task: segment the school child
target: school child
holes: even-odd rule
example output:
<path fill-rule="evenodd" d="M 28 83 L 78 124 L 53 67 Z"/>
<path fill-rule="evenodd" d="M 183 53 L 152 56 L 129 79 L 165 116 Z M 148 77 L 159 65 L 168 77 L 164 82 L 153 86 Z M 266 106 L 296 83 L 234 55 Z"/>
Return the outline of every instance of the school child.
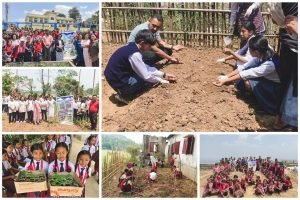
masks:
<path fill-rule="evenodd" d="M 50 135 L 52 134 L 45 136 L 44 147 L 44 149 L 47 154 L 46 157 L 47 157 L 47 161 L 50 163 L 55 160 L 55 149 L 56 143 L 53 139 L 54 135 Z"/>
<path fill-rule="evenodd" d="M 174 169 L 174 174 L 175 178 L 181 179 L 183 176 L 182 172 L 178 167 L 174 166 L 175 170 Z"/>
<path fill-rule="evenodd" d="M 224 198 L 225 197 L 227 197 L 228 198 L 230 193 L 229 190 L 229 184 L 225 181 L 227 180 L 223 179 L 220 185 L 220 190 L 219 188 L 220 193 L 220 196 Z"/>
<path fill-rule="evenodd" d="M 275 192 L 279 193 L 280 194 L 282 192 L 283 186 L 282 182 L 280 180 L 276 180 L 278 181 L 275 181 L 275 189 L 274 187 Z"/>
<path fill-rule="evenodd" d="M 21 39 L 20 44 L 17 48 L 17 62 L 22 62 L 23 64 L 24 60 L 25 53 L 26 47 L 25 42 L 26 41 L 22 40 Z"/>
<path fill-rule="evenodd" d="M 47 112 L 48 106 L 47 97 L 42 98 L 41 96 L 40 100 L 41 110 L 42 115 L 42 119 L 43 121 L 47 121 Z"/>
<path fill-rule="evenodd" d="M 96 151 L 95 142 L 96 144 L 96 136 L 94 135 L 90 135 L 87 139 L 87 144 L 83 146 L 81 150 L 85 150 L 90 152 L 90 153 L 93 158 L 93 155 Z"/>
<path fill-rule="evenodd" d="M 243 197 L 245 192 L 242 188 L 239 180 L 236 180 L 234 184 L 234 188 L 233 195 L 234 197 L 239 198 Z"/>
<path fill-rule="evenodd" d="M 151 172 L 147 173 L 146 178 L 146 182 L 149 183 L 156 181 L 157 177 L 157 173 L 152 169 L 151 168 Z"/>
<path fill-rule="evenodd" d="M 7 152 L 8 161 L 12 167 L 18 169 L 19 167 L 18 162 L 17 164 L 17 160 L 14 154 L 13 153 L 13 147 L 12 143 L 8 142 L 4 142 L 3 145 L 3 147 Z"/>
<path fill-rule="evenodd" d="M 95 176 L 98 172 L 98 179 L 99 177 L 99 150 L 97 150 L 94 154 L 92 158 L 93 161 L 95 162 L 94 167 L 94 173 L 93 171 L 92 176 Z M 99 178 L 97 182 L 99 183 Z"/>
<path fill-rule="evenodd" d="M 28 139 L 23 139 L 22 142 L 22 155 L 24 159 L 24 163 L 25 161 L 26 163 L 30 161 L 32 157 L 32 155 L 30 149 L 30 144 Z"/>
<path fill-rule="evenodd" d="M 24 170 L 29 171 L 45 171 L 46 174 L 48 170 L 48 161 L 47 163 L 44 159 L 43 161 L 44 151 L 43 146 L 40 144 L 36 143 L 31 146 L 31 150 L 33 157 L 31 160 L 32 161 L 27 162 L 24 168 Z M 27 193 L 27 197 L 46 197 L 46 191 L 43 191 L 39 192 L 35 192 Z"/>
<path fill-rule="evenodd" d="M 242 65 L 228 75 L 226 79 L 218 80 L 212 84 L 219 86 L 229 83 L 233 81 L 237 81 L 236 86 L 240 93 L 244 95 L 248 92 L 253 93 L 256 99 L 264 111 L 270 114 L 275 114 L 278 98 L 280 85 L 280 81 L 279 76 L 277 72 L 279 61 L 274 54 L 273 50 L 269 47 L 267 39 L 261 36 L 255 36 L 249 40 L 249 47 L 251 55 L 256 58 Z"/>
<path fill-rule="evenodd" d="M 57 143 L 61 142 L 65 142 L 63 143 L 67 144 L 68 148 L 70 148 L 71 140 L 70 136 L 69 136 L 65 134 L 63 135 L 57 135 L 56 138 Z"/>
<path fill-rule="evenodd" d="M 47 104 L 48 112 L 48 121 L 49 119 L 51 123 L 52 122 L 54 121 L 55 109 L 55 101 L 52 96 L 49 96 L 49 100 L 47 100 L 47 102 L 48 106 Z"/>
<path fill-rule="evenodd" d="M 26 101 L 27 119 L 28 124 L 29 123 L 33 123 L 33 99 L 31 95 L 28 95 L 28 99 Z"/>
<path fill-rule="evenodd" d="M 123 192 L 131 192 L 133 188 L 133 181 L 134 177 L 129 175 L 128 172 L 130 171 L 126 168 L 119 178 L 119 182 L 118 186 L 121 190 Z"/>
<path fill-rule="evenodd" d="M 8 155 L 6 150 L 4 149 L 2 149 L 2 186 L 6 191 L 7 198 L 8 197 L 14 197 L 15 193 L 16 195 L 16 190 L 14 182 L 15 174 L 19 172 L 19 170 L 15 168 L 13 168 L 8 160 Z"/>
<path fill-rule="evenodd" d="M 24 159 L 22 155 L 22 145 L 19 140 L 17 140 L 17 139 L 13 141 L 13 153 L 16 158 L 18 164 L 22 166 L 23 167 L 24 167 L 26 163 L 25 164 Z"/>
<path fill-rule="evenodd" d="M 75 167 L 75 172 L 76 174 L 79 178 L 82 184 L 85 185 L 85 184 L 87 179 L 91 176 L 92 171 L 91 166 L 91 156 L 89 152 L 90 151 L 82 150 L 78 153 L 76 160 Z M 84 191 L 83 189 L 82 197 L 85 197 L 85 186 L 84 187 Z"/>
<path fill-rule="evenodd" d="M 255 182 L 256 188 L 258 184 L 262 184 L 262 182 L 259 175 L 258 177 L 257 175 L 256 180 Z"/>
<path fill-rule="evenodd" d="M 175 163 L 176 157 L 175 159 L 175 155 L 176 154 L 172 153 L 168 161 L 171 169 L 172 170 Z"/>
<path fill-rule="evenodd" d="M 60 142 L 56 144 L 55 148 L 55 152 L 56 156 L 55 160 L 50 163 L 48 171 L 49 174 L 53 172 L 74 172 L 74 167 L 73 163 L 69 161 L 69 150 L 67 144 L 63 142 Z"/>
<path fill-rule="evenodd" d="M 245 179 L 242 178 L 241 181 L 241 187 L 246 193 L 246 183 Z"/>
<path fill-rule="evenodd" d="M 21 97 L 20 101 L 19 102 L 19 122 L 25 122 L 25 117 L 26 107 L 26 103 L 24 99 L 24 97 Z"/>
<path fill-rule="evenodd" d="M 18 124 L 20 116 L 19 114 L 20 102 L 19 97 L 16 96 L 15 99 L 14 104 L 15 102 L 16 115 L 15 113 L 16 118 L 15 120 Z"/>
<path fill-rule="evenodd" d="M 16 121 L 16 107 L 15 102 L 13 97 L 11 97 L 8 103 L 9 117 L 9 123 L 17 122 Z"/>
<path fill-rule="evenodd" d="M 271 196 L 274 192 L 275 190 L 275 185 L 273 180 L 270 180 L 268 186 L 268 192 Z"/>
<path fill-rule="evenodd" d="M 209 196 L 213 195 L 214 194 L 213 189 L 213 180 L 212 175 L 211 177 L 207 179 L 207 183 L 204 189 L 202 196 L 203 198 Z"/>
<path fill-rule="evenodd" d="M 258 183 L 255 188 L 255 193 L 256 195 L 260 195 L 264 196 L 265 194 L 264 188 L 262 184 L 263 183 Z"/>
<path fill-rule="evenodd" d="M 228 57 L 222 58 L 217 60 L 218 63 L 227 62 L 225 61 L 231 60 L 233 59 L 237 61 L 236 64 L 237 66 L 242 65 L 252 60 L 253 58 L 250 53 L 249 51 L 249 47 L 248 43 L 250 39 L 255 36 L 255 25 L 251 22 L 247 22 L 241 26 L 241 30 L 240 35 L 241 40 L 246 41 L 247 41 L 247 44 L 240 49 L 236 52 L 232 51 L 231 49 L 225 48 L 224 49 L 224 53 L 229 55 Z"/>
<path fill-rule="evenodd" d="M 34 57 L 34 61 L 38 62 L 42 61 L 42 53 L 43 47 L 41 41 L 42 40 L 37 40 L 34 44 L 34 55 L 33 53 Z"/>
<path fill-rule="evenodd" d="M 38 97 L 34 100 L 33 109 L 33 122 L 35 125 L 39 125 L 40 124 L 42 119 L 41 112 L 40 98 Z"/>

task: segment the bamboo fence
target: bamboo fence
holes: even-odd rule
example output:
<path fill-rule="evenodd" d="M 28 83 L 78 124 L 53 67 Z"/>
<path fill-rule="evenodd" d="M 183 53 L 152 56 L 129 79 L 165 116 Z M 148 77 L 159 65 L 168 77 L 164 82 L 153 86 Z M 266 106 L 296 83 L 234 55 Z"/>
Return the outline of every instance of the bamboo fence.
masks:
<path fill-rule="evenodd" d="M 223 37 L 232 35 L 229 31 L 230 7 L 231 7 L 230 3 L 203 2 L 193 3 L 142 3 L 102 3 L 102 19 L 103 23 L 102 28 L 103 38 L 103 42 L 126 44 L 132 28 L 146 21 L 154 14 L 159 14 L 163 16 L 164 21 L 163 26 L 160 32 L 163 39 L 170 44 L 181 44 L 190 47 L 197 47 L 201 46 L 217 48 L 219 47 L 223 47 Z M 276 49 L 278 49 L 278 27 L 272 23 L 271 16 L 266 12 L 265 5 L 263 5 L 262 12 L 266 28 L 266 32 L 265 36 L 268 37 L 270 44 Z"/>

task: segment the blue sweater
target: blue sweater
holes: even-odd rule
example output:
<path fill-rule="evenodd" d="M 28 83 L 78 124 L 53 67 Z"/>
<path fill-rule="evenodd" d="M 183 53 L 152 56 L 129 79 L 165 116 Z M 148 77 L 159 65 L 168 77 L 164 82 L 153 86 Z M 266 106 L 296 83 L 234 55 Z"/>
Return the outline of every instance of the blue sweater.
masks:
<path fill-rule="evenodd" d="M 128 84 L 128 80 L 131 76 L 136 74 L 133 70 L 131 65 L 129 61 L 129 56 L 135 53 L 140 51 L 137 46 L 134 42 L 132 42 L 120 48 L 115 52 L 113 54 L 109 60 L 109 61 L 104 72 L 105 77 L 109 84 L 115 89 L 119 89 Z"/>

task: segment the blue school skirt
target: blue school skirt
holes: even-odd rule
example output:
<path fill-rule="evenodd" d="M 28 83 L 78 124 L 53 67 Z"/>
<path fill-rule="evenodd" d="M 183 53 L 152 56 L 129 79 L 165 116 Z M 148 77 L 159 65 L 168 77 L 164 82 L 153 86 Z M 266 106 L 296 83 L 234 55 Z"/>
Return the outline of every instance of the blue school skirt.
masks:
<path fill-rule="evenodd" d="M 287 93 L 283 100 L 281 107 L 282 116 L 282 120 L 286 123 L 292 126 L 297 127 L 298 127 L 298 97 L 293 96 L 293 82 L 291 82 L 288 89 Z"/>
<path fill-rule="evenodd" d="M 280 83 L 277 83 L 262 77 L 251 79 L 247 80 L 250 82 L 251 89 L 256 99 L 265 112 L 270 113 L 268 114 L 275 115 L 276 113 L 276 109 L 279 97 Z M 243 94 L 245 94 L 246 90 L 244 80 L 238 80 L 236 84 L 237 89 Z"/>

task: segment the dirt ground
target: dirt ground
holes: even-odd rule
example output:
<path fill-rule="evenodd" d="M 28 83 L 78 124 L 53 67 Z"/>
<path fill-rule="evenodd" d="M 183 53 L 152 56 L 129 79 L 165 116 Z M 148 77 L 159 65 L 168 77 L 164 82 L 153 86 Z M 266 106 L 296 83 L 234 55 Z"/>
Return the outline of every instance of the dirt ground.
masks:
<path fill-rule="evenodd" d="M 197 184 L 185 177 L 181 179 L 174 179 L 173 173 L 171 172 L 170 168 L 158 168 L 158 172 L 157 181 L 152 183 L 146 183 L 145 181 L 146 173 L 149 172 L 151 167 L 146 167 L 144 168 L 136 169 L 134 173 L 135 173 L 135 181 L 133 184 L 134 189 L 132 194 L 126 193 L 127 194 L 122 193 L 118 186 L 118 182 L 119 174 L 107 185 L 102 187 L 102 197 L 139 197 L 143 198 L 152 197 L 170 197 L 168 198 L 177 197 L 197 197 Z"/>
<path fill-rule="evenodd" d="M 98 178 L 97 174 L 96 176 L 92 176 L 88 178 L 86 183 L 85 190 L 86 190 L 85 195 L 86 198 L 91 197 L 89 198 L 95 197 L 99 198 L 99 185 L 97 182 Z M 74 137 L 73 136 L 72 143 L 70 157 L 70 161 L 75 164 L 77 155 L 83 146 L 84 145 L 84 141 L 81 141 Z M 94 163 L 92 160 L 92 164 L 91 166 L 93 170 L 94 168 Z M 87 135 L 83 137 L 85 138 L 89 135 Z M 91 171 L 94 172 L 94 170 Z"/>
<path fill-rule="evenodd" d="M 291 177 L 292 182 L 294 187 L 286 192 L 282 192 L 281 194 L 274 193 L 273 195 L 265 195 L 264 198 L 297 198 L 298 196 L 298 174 L 289 170 L 286 170 L 286 174 Z M 212 170 L 210 169 L 200 169 L 200 195 L 202 196 L 204 188 L 207 182 L 207 180 L 212 174 Z M 254 194 L 255 191 L 254 186 L 247 186 L 246 191 L 244 197 L 247 198 L 256 198 L 259 197 Z M 243 173 L 241 172 L 233 172 L 229 175 L 233 177 L 235 174 L 238 175 L 239 178 L 243 176 Z M 259 176 L 263 179 L 266 177 L 260 172 L 255 172 L 255 176 Z M 213 196 L 210 198 L 214 198 L 218 196 Z"/>
<path fill-rule="evenodd" d="M 116 93 L 108 84 L 103 77 L 102 79 L 103 103 L 103 131 L 183 131 L 187 132 L 194 131 L 272 131 L 272 124 L 275 117 L 265 114 L 257 113 L 254 108 L 256 104 L 254 99 L 248 100 L 244 100 L 237 97 L 236 90 L 233 85 L 224 86 L 219 88 L 212 84 L 216 77 L 224 73 L 228 73 L 234 69 L 230 64 L 217 64 L 216 59 L 224 57 L 221 49 L 210 49 L 200 48 L 196 49 L 188 48 L 174 54 L 184 64 L 173 64 L 164 66 L 163 71 L 174 74 L 178 77 L 177 83 L 165 85 L 160 85 L 143 94 L 128 105 L 124 106 L 117 104 L 112 95 Z M 109 59 L 112 54 L 120 45 L 113 45 L 103 44 L 102 53 L 103 60 L 102 67 L 103 72 Z"/>
<path fill-rule="evenodd" d="M 7 114 L 6 113 L 2 114 L 2 131 L 5 132 L 81 132 L 92 131 L 88 129 L 82 129 L 80 126 L 76 125 L 64 125 L 56 123 L 51 123 L 43 122 L 38 125 L 35 125 L 27 123 L 17 123 L 9 124 Z"/>

